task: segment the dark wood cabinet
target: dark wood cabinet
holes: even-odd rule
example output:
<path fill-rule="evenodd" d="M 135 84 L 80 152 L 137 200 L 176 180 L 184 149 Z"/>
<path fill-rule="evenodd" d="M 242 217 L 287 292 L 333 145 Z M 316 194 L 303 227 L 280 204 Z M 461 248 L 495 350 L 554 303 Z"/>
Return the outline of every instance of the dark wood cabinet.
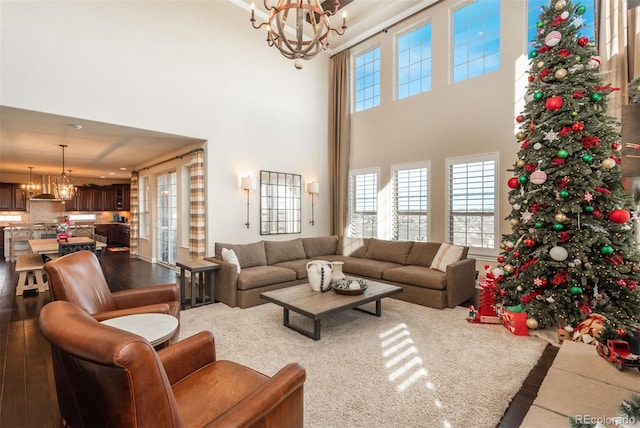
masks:
<path fill-rule="evenodd" d="M 114 246 L 129 246 L 130 242 L 130 227 L 128 224 L 114 223 L 107 224 L 98 224 L 95 226 L 96 234 L 102 235 L 107 237 L 107 241 L 108 245 Z"/>
<path fill-rule="evenodd" d="M 77 192 L 75 197 L 68 204 L 68 210 L 73 211 L 129 211 L 130 205 L 130 185 L 112 185 L 110 186 L 81 186 L 77 187 Z"/>
<path fill-rule="evenodd" d="M 0 183 L 0 211 L 26 211 L 26 199 L 20 184 L 10 183 Z"/>
<path fill-rule="evenodd" d="M 113 185 L 115 193 L 114 197 L 115 199 L 115 209 L 119 211 L 130 211 L 130 185 Z"/>

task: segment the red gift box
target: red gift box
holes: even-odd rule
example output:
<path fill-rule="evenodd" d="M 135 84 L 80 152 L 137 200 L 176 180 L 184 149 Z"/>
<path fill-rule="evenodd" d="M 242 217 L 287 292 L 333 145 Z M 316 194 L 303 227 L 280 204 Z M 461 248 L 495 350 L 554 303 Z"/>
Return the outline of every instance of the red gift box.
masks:
<path fill-rule="evenodd" d="M 502 313 L 502 317 L 503 325 L 510 331 L 515 335 L 522 336 L 529 336 L 529 330 L 526 323 L 527 317 L 526 312 L 514 312 L 509 310 L 505 308 Z"/>

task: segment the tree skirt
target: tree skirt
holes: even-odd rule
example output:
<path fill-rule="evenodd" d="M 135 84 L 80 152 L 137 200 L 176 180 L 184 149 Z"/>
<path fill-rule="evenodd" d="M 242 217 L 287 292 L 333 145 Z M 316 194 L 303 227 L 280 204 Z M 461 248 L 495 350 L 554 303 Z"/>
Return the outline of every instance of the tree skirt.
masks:
<path fill-rule="evenodd" d="M 383 312 L 380 318 L 352 310 L 330 316 L 322 321 L 321 341 L 314 341 L 282 325 L 283 309 L 275 305 L 267 304 L 247 309 L 231 308 L 221 303 L 181 311 L 181 339 L 203 330 L 210 330 L 214 334 L 218 359 L 233 360 L 271 376 L 289 362 L 297 362 L 306 369 L 307 377 L 304 388 L 305 427 L 457 427 L 468 426 L 493 428 L 498 424 L 510 402 L 541 355 L 548 342 L 534 336 L 514 336 L 501 325 L 472 324 L 467 322 L 468 309 L 460 307 L 442 310 L 433 309 L 386 297 L 382 304 Z M 291 312 L 291 321 L 312 329 L 312 322 Z"/>

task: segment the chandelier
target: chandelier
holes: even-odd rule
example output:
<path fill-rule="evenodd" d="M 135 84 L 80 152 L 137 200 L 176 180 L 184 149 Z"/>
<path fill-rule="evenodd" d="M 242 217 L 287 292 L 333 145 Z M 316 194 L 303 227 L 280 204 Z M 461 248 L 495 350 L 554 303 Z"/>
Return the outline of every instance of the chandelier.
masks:
<path fill-rule="evenodd" d="M 53 184 L 54 189 L 54 194 L 55 198 L 64 202 L 71 199 L 75 196 L 76 192 L 76 188 L 71 181 L 71 170 L 69 170 L 69 176 L 66 175 L 65 170 L 64 155 L 64 151 L 67 145 L 59 145 L 62 149 L 62 172 L 60 177 L 56 178 Z"/>
<path fill-rule="evenodd" d="M 255 9 L 252 3 L 250 20 L 255 30 L 267 25 L 267 42 L 269 46 L 275 46 L 286 58 L 295 60 L 294 66 L 298 69 L 302 69 L 302 60 L 312 59 L 321 51 L 327 49 L 329 42 L 328 38 L 331 31 L 343 36 L 346 29 L 346 11 L 342 17 L 341 31 L 331 27 L 329 18 L 335 14 L 340 7 L 340 0 L 335 0 L 334 10 L 323 10 L 320 0 L 279 0 L 275 6 L 269 6 L 265 0 L 264 5 L 269 13 L 267 21 L 257 26 L 254 15 Z M 295 37 L 290 39 L 285 32 L 285 28 L 288 24 L 295 29 Z M 311 37 L 305 34 L 306 28 L 312 32 Z"/>
<path fill-rule="evenodd" d="M 25 184 L 22 184 L 21 187 L 23 189 L 23 193 L 27 199 L 32 199 L 35 194 L 39 191 L 40 187 L 40 185 L 35 184 L 32 179 L 32 171 L 33 167 L 28 167 L 30 171 L 29 174 L 29 182 Z"/>

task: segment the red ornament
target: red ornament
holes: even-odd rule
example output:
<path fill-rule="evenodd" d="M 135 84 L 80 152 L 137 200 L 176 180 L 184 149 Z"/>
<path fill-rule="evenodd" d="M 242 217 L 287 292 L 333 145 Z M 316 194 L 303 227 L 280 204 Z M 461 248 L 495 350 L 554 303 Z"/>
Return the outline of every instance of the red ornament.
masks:
<path fill-rule="evenodd" d="M 589 38 L 585 36 L 578 38 L 578 45 L 583 47 L 587 45 L 589 41 Z"/>
<path fill-rule="evenodd" d="M 548 110 L 553 111 L 557 110 L 562 107 L 563 103 L 563 101 L 561 97 L 557 96 L 553 96 L 548 99 L 547 100 L 545 105 Z"/>
<path fill-rule="evenodd" d="M 572 130 L 576 132 L 582 131 L 584 128 L 584 123 L 580 122 L 577 122 L 572 125 Z"/>
<path fill-rule="evenodd" d="M 620 223 L 618 224 L 626 223 L 630 218 L 630 213 L 623 209 L 617 208 L 613 210 L 612 210 L 609 215 L 609 220 L 615 223 Z"/>
<path fill-rule="evenodd" d="M 524 116 L 523 115 L 519 115 L 516 117 L 516 121 L 519 123 L 523 122 L 524 118 Z"/>
<path fill-rule="evenodd" d="M 611 147 L 612 149 L 617 151 L 621 149 L 621 144 L 619 142 L 616 142 L 612 143 Z"/>
<path fill-rule="evenodd" d="M 503 263 L 504 262 L 504 258 L 503 256 L 499 256 L 498 255 L 497 260 L 499 263 Z"/>
<path fill-rule="evenodd" d="M 513 254 L 514 257 L 517 258 L 521 255 L 520 254 L 518 251 L 514 251 Z"/>
<path fill-rule="evenodd" d="M 526 247 L 530 248 L 536 245 L 534 240 L 530 238 L 526 238 L 524 241 Z"/>
<path fill-rule="evenodd" d="M 520 184 L 517 177 L 513 177 L 508 180 L 508 187 L 512 189 L 516 189 L 520 187 Z"/>
<path fill-rule="evenodd" d="M 582 98 L 583 96 L 583 92 L 577 91 L 573 93 L 573 97 L 574 99 L 577 98 Z"/>

